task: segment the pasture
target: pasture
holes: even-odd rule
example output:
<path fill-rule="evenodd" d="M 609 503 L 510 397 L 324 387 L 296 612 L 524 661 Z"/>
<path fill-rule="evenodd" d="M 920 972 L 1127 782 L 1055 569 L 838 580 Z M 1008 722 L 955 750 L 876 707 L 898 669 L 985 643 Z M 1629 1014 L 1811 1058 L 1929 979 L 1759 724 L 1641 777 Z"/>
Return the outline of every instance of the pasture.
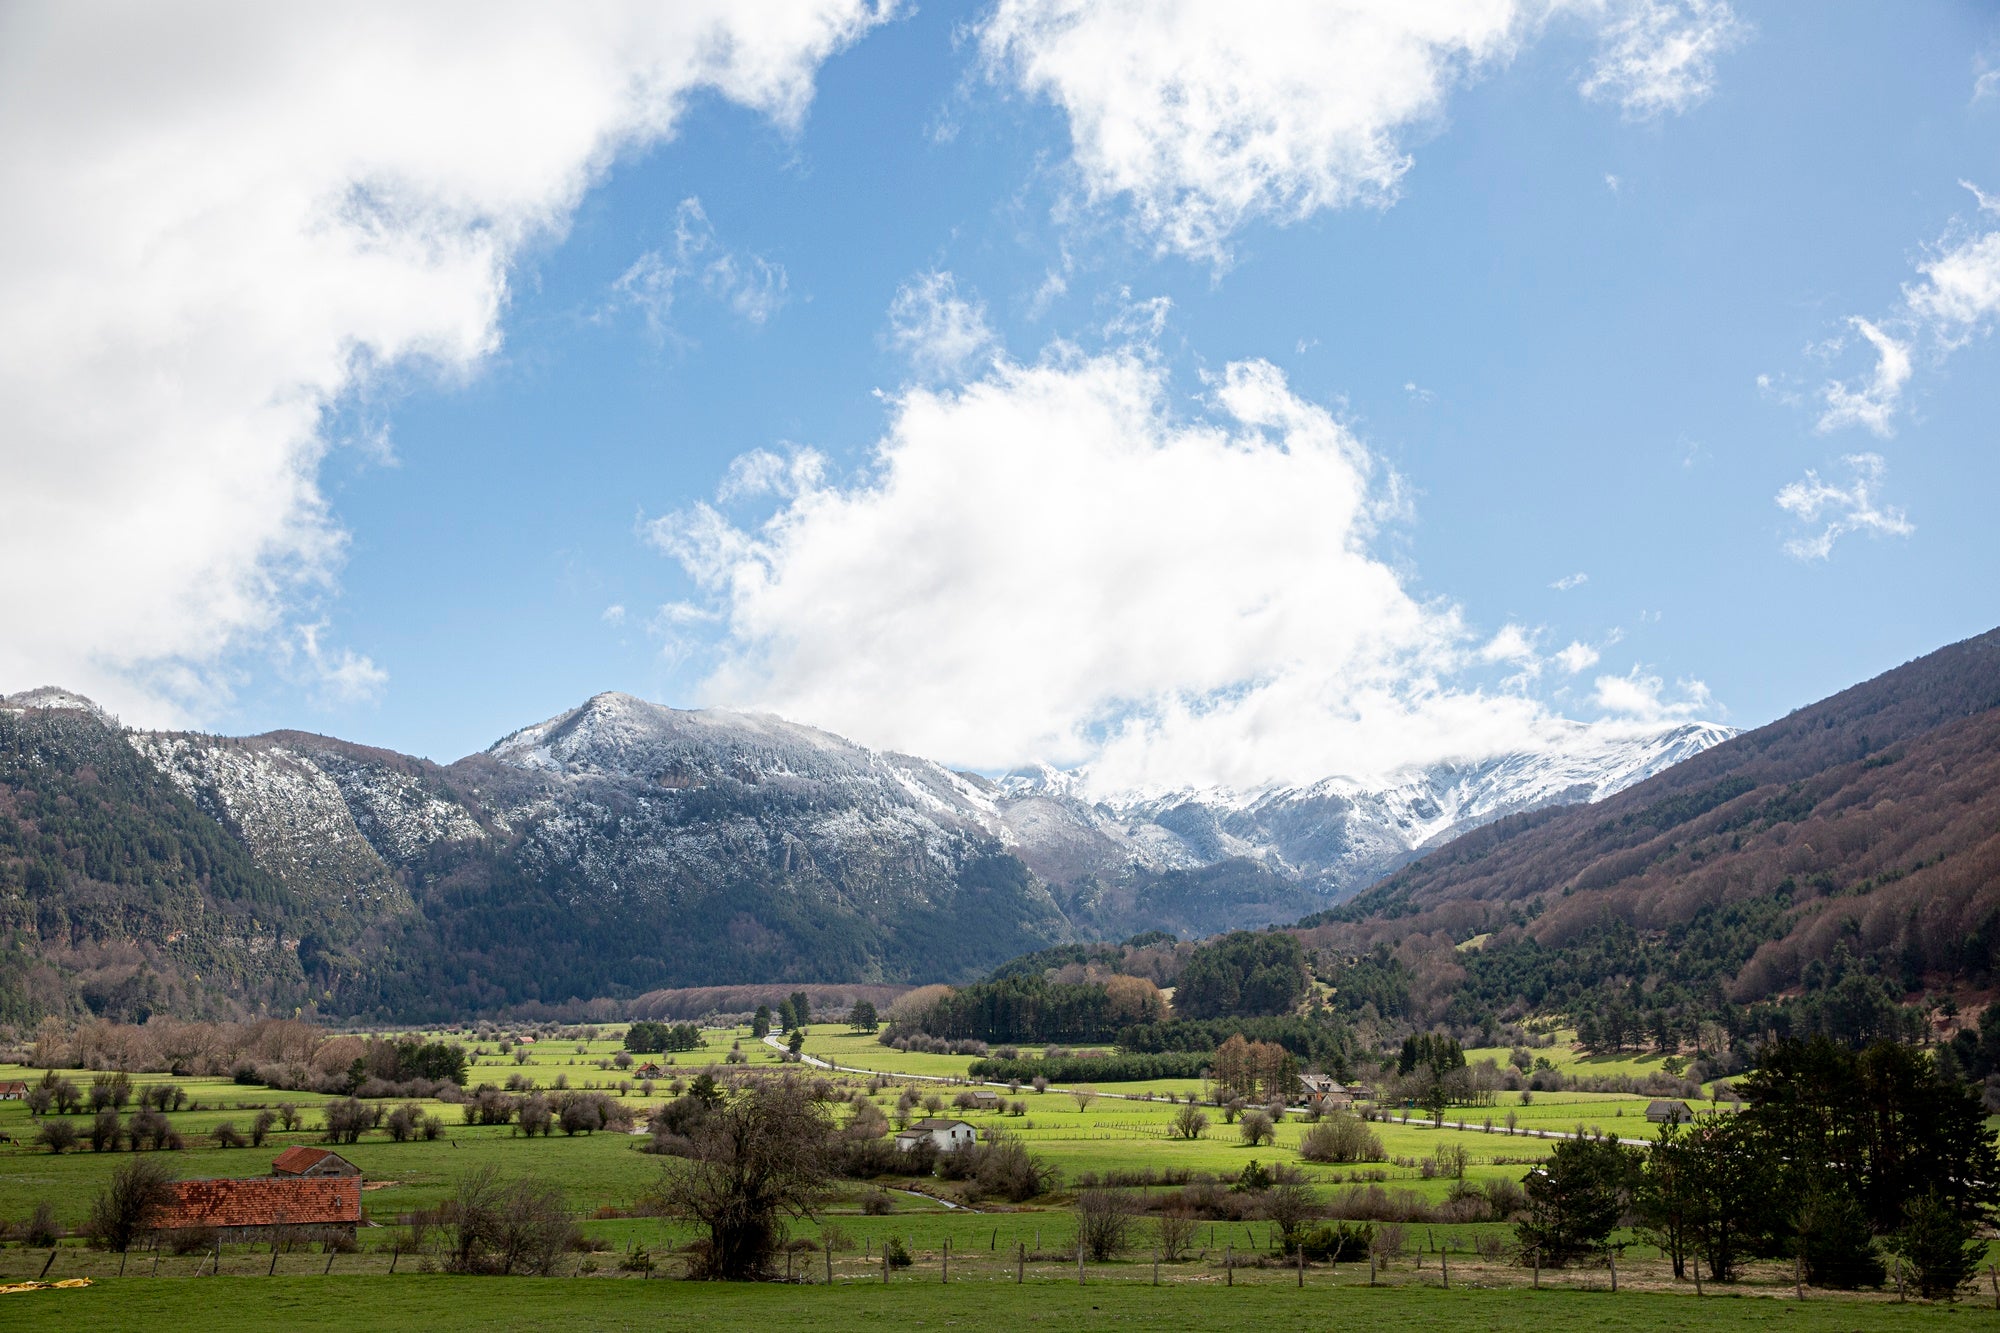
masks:
<path fill-rule="evenodd" d="M 588 1310 L 584 1328 L 684 1322 L 728 1312 L 845 1327 L 887 1318 L 949 1317 L 978 1305 L 972 1289 L 1019 1283 L 1020 1316 L 1030 1322 L 1235 1323 L 1302 1311 L 1437 1328 L 1551 1317 L 1605 1319 L 1609 1328 L 1652 1328 L 1689 1317 L 1693 1292 L 1640 1237 L 1625 1235 L 1617 1301 L 1604 1268 L 1535 1275 L 1512 1260 L 1505 1223 L 1403 1221 L 1369 1288 L 1367 1264 L 1298 1266 L 1280 1253 L 1270 1224 L 1259 1220 L 1202 1222 L 1189 1260 L 1160 1267 L 1156 1294 L 1150 1223 L 1142 1219 L 1122 1260 L 1087 1266 L 1085 1286 L 1076 1287 L 1074 1191 L 1097 1183 L 1133 1188 L 1138 1199 L 1206 1175 L 1227 1186 L 1252 1162 L 1295 1169 L 1317 1196 L 1371 1187 L 1419 1213 L 1443 1203 L 1460 1179 L 1436 1165 L 1440 1147 L 1462 1149 L 1466 1184 L 1519 1179 L 1559 1135 L 1583 1128 L 1641 1141 L 1651 1136 L 1643 1097 L 1590 1093 L 1500 1093 L 1494 1105 L 1452 1109 L 1441 1127 L 1399 1107 L 1372 1123 L 1388 1160 L 1347 1166 L 1304 1162 L 1298 1148 L 1309 1124 L 1287 1115 L 1271 1142 L 1251 1147 L 1213 1106 L 1206 1135 L 1189 1142 L 1168 1137 L 1176 1100 L 1200 1089 L 1195 1079 L 1099 1086 L 1094 1097 L 1004 1088 L 1001 1111 L 953 1108 L 971 1057 L 901 1053 L 835 1024 L 809 1030 L 806 1056 L 876 1074 L 804 1070 L 873 1100 L 893 1122 L 905 1087 L 936 1101 L 939 1113 L 1014 1136 L 1062 1174 L 1058 1190 L 1023 1206 L 978 1199 L 940 1178 L 843 1181 L 816 1216 L 794 1222 L 791 1266 L 808 1287 L 718 1288 L 638 1279 L 649 1256 L 654 1276 L 678 1275 L 677 1250 L 694 1236 L 648 1206 L 668 1160 L 643 1152 L 645 1136 L 609 1131 L 525 1138 L 508 1126 L 468 1126 L 457 1104 L 424 1102 L 447 1126 L 439 1139 L 395 1143 L 378 1130 L 337 1149 L 364 1171 L 366 1224 L 352 1253 L 270 1252 L 268 1245 L 224 1246 L 217 1282 L 215 1256 L 138 1253 L 122 1259 L 65 1239 L 55 1250 L 0 1246 L 0 1278 L 90 1277 L 97 1286 L 11 1298 L 120 1326 L 183 1322 L 196 1301 L 237 1327 L 317 1327 L 301 1317 L 335 1281 L 345 1323 L 378 1304 L 401 1324 L 420 1321 L 431 1302 L 455 1312 L 454 1324 L 493 1303 L 480 1322 L 507 1329 Z M 502 1175 L 558 1181 L 586 1238 L 568 1269 L 593 1284 L 588 1307 L 565 1305 L 564 1281 L 444 1278 L 398 1250 L 408 1215 L 446 1199 L 467 1172 L 490 1165 Z M 478 1049 L 467 1082 L 605 1091 L 643 1116 L 696 1072 L 779 1069 L 784 1056 L 741 1028 L 708 1031 L 706 1050 L 654 1057 L 664 1068 L 650 1087 L 616 1064 L 621 1033 L 513 1045 L 508 1052 L 460 1033 L 437 1033 Z M 134 1084 L 177 1083 L 187 1102 L 168 1116 L 188 1147 L 164 1155 L 181 1178 L 263 1175 L 283 1147 L 321 1142 L 320 1108 L 333 1098 L 207 1078 L 136 1075 Z M 38 1149 L 26 1106 L 0 1101 L 0 1221 L 19 1224 L 44 1200 L 73 1231 L 126 1153 Z M 1870 1322 L 1930 1318 L 1886 1295 L 1777 1302 L 1791 1291 L 1789 1267 L 1772 1263 L 1710 1298 L 1700 1317 L 1733 1326 L 1782 1319 L 1792 1328 L 1817 1327 L 1866 1302 Z M 291 1102 L 303 1123 L 255 1148 L 217 1147 L 213 1131 L 226 1120 L 244 1132 L 258 1111 Z M 914 1260 L 883 1283 L 882 1246 L 895 1240 Z M 0 1065 L 0 1080 L 40 1078 L 42 1070 Z M 68 1071 L 85 1088 L 90 1071 Z"/>

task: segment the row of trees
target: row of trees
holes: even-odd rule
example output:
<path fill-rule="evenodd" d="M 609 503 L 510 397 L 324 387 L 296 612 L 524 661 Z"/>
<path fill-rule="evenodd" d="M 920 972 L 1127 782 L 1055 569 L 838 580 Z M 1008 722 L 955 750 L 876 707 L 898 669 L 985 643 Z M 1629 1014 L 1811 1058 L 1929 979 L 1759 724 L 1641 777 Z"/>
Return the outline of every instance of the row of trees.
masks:
<path fill-rule="evenodd" d="M 640 1020 L 630 1024 L 623 1041 L 624 1050 L 637 1054 L 650 1054 L 699 1050 L 705 1045 L 700 1029 L 693 1023 L 670 1024 L 647 1020 Z"/>
<path fill-rule="evenodd" d="M 1858 1053 L 1820 1037 L 1771 1044 L 1759 1069 L 1738 1083 L 1748 1108 L 1735 1115 L 1706 1115 L 1667 1129 L 1643 1152 L 1606 1137 L 1565 1140 L 1525 1182 L 1529 1208 L 1518 1229 L 1522 1248 L 1546 1264 L 1562 1264 L 1602 1249 L 1621 1219 L 1631 1215 L 1668 1256 L 1678 1277 L 1697 1264 L 1711 1280 L 1728 1280 L 1752 1257 L 1794 1257 L 1808 1281 L 1828 1287 L 1875 1286 L 1885 1281 L 1882 1248 L 1900 1259 L 1925 1296 L 1955 1291 L 1975 1270 L 1985 1248 L 1973 1235 L 2000 1202 L 2000 1160 L 1978 1096 L 1913 1048 L 1884 1042 Z"/>

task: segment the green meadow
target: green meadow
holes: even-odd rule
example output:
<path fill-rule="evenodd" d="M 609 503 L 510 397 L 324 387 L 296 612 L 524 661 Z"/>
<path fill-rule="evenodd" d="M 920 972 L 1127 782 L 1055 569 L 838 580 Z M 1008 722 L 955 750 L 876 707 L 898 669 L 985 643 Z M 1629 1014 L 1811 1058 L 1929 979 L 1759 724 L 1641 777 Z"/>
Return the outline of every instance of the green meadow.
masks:
<path fill-rule="evenodd" d="M 1152 1192 L 1204 1174 L 1229 1184 L 1252 1162 L 1295 1168 L 1322 1198 L 1347 1186 L 1407 1192 L 1436 1205 L 1456 1183 L 1428 1162 L 1442 1145 L 1464 1149 L 1467 1181 L 1518 1180 L 1560 1134 L 1584 1130 L 1648 1139 L 1647 1098 L 1603 1093 L 1501 1093 L 1493 1106 L 1454 1108 L 1437 1127 L 1421 1111 L 1389 1108 L 1372 1125 L 1389 1160 L 1346 1167 L 1303 1162 L 1297 1149 L 1308 1124 L 1288 1116 L 1271 1143 L 1250 1147 L 1213 1106 L 1206 1136 L 1190 1142 L 1167 1137 L 1175 1101 L 1200 1087 L 1195 1080 L 1101 1085 L 1082 1099 L 1061 1088 L 1001 1090 L 1024 1114 L 952 1108 L 971 1057 L 902 1053 L 832 1024 L 809 1031 L 806 1055 L 875 1074 L 802 1071 L 872 1097 L 892 1120 L 905 1086 L 939 1101 L 942 1113 L 1015 1136 L 1062 1173 L 1058 1191 L 1024 1206 L 967 1199 L 960 1186 L 934 1178 L 843 1183 L 815 1217 L 794 1221 L 792 1268 L 803 1284 L 732 1288 L 636 1279 L 642 1250 L 659 1278 L 679 1273 L 675 1251 L 693 1235 L 647 1206 L 666 1161 L 643 1151 L 645 1136 L 609 1131 L 526 1139 L 508 1127 L 468 1126 L 458 1105 L 425 1102 L 448 1126 L 439 1140 L 395 1143 L 378 1130 L 339 1150 L 364 1171 L 366 1220 L 354 1253 L 225 1246 L 218 1281 L 212 1256 L 135 1253 L 124 1260 L 66 1239 L 56 1251 L 0 1246 L 0 1278 L 91 1277 L 93 1287 L 14 1294 L 1 1309 L 48 1310 L 128 1328 L 222 1318 L 230 1328 L 311 1328 L 334 1307 L 345 1325 L 372 1316 L 415 1324 L 442 1310 L 439 1322 L 525 1328 L 558 1317 L 582 1327 L 675 1326 L 722 1316 L 815 1320 L 829 1328 L 968 1317 L 1013 1284 L 1006 1309 L 1026 1321 L 1185 1327 L 1290 1317 L 1363 1318 L 1381 1326 L 1466 1327 L 1554 1318 L 1602 1319 L 1608 1328 L 1653 1328 L 1694 1317 L 1692 1286 L 1674 1281 L 1657 1251 L 1628 1235 L 1614 1301 L 1606 1268 L 1535 1274 L 1510 1261 L 1506 1224 L 1409 1222 L 1370 1289 L 1366 1264 L 1297 1268 L 1278 1253 L 1266 1222 L 1201 1223 L 1190 1260 L 1153 1270 L 1146 1222 L 1123 1262 L 1087 1265 L 1085 1286 L 1075 1285 L 1073 1191 L 1096 1180 Z M 586 1237 L 568 1279 L 468 1279 L 426 1273 L 398 1250 L 399 1218 L 447 1198 L 466 1172 L 489 1165 L 502 1174 L 559 1181 Z M 182 1178 L 263 1175 L 283 1147 L 320 1142 L 319 1108 L 331 1098 L 208 1079 L 139 1075 L 135 1084 L 178 1083 L 189 1100 L 168 1117 L 189 1146 L 167 1157 Z M 462 1033 L 437 1033 L 479 1049 L 467 1081 L 609 1091 L 638 1116 L 673 1095 L 673 1082 L 723 1064 L 734 1049 L 751 1071 L 783 1068 L 783 1056 L 742 1029 L 708 1031 L 706 1050 L 656 1057 L 664 1071 L 650 1089 L 613 1063 L 622 1048 L 615 1030 L 590 1041 L 539 1040 L 503 1053 Z M 0 1102 L 0 1220 L 19 1224 L 44 1200 L 74 1230 L 125 1154 L 42 1150 L 24 1104 Z M 1897 1304 L 1892 1293 L 1793 1300 L 1788 1269 L 1762 1265 L 1726 1290 L 1711 1288 L 1699 1317 L 1731 1327 L 1782 1321 L 1789 1328 L 1850 1327 L 1863 1304 L 1870 1326 L 1939 1318 L 1992 1318 L 1962 1304 L 1955 1312 Z M 244 1133 L 260 1109 L 296 1105 L 305 1124 L 256 1148 L 218 1148 L 212 1133 L 225 1120 Z M 1644 1058 L 1595 1067 L 1560 1045 L 1537 1053 L 1574 1072 L 1648 1073 Z M 894 1239 L 914 1261 L 882 1284 L 881 1247 Z M 0 1065 L 0 1079 L 40 1079 L 42 1070 Z M 91 1071 L 65 1071 L 87 1091 Z"/>

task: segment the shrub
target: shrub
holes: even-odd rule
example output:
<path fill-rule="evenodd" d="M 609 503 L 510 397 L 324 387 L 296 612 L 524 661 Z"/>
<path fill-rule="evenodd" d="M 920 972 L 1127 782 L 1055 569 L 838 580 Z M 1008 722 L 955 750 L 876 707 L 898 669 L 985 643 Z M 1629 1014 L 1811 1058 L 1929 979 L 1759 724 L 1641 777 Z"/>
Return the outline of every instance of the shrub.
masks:
<path fill-rule="evenodd" d="M 1197 1107 L 1190 1103 L 1181 1105 L 1169 1123 L 1168 1138 L 1190 1142 L 1199 1139 L 1205 1134 L 1209 1124 L 1208 1117 Z"/>
<path fill-rule="evenodd" d="M 1272 1141 L 1275 1136 L 1275 1128 L 1269 1115 L 1261 1109 L 1253 1109 L 1243 1113 L 1240 1119 L 1239 1132 L 1241 1139 L 1250 1146 L 1255 1147 Z"/>
<path fill-rule="evenodd" d="M 34 1210 L 21 1229 L 23 1243 L 34 1248 L 53 1247 L 61 1237 L 62 1231 L 57 1222 L 54 1206 L 47 1199 L 37 1202 Z"/>
<path fill-rule="evenodd" d="M 1340 1164 L 1381 1161 L 1386 1157 L 1381 1140 L 1358 1117 L 1343 1111 L 1331 1111 L 1305 1133 L 1300 1146 L 1301 1156 L 1308 1161 Z"/>
<path fill-rule="evenodd" d="M 46 1147 L 53 1153 L 58 1155 L 77 1144 L 79 1135 L 75 1126 L 66 1120 L 57 1119 L 44 1122 L 37 1136 L 37 1142 Z"/>
<path fill-rule="evenodd" d="M 891 1236 L 883 1243 L 882 1252 L 885 1261 L 892 1269 L 903 1269 L 912 1266 L 913 1259 L 899 1237 Z"/>
<path fill-rule="evenodd" d="M 257 1147 L 263 1147 L 273 1124 L 277 1122 L 277 1116 L 269 1110 L 262 1110 L 253 1120 L 251 1130 L 251 1145 Z"/>
<path fill-rule="evenodd" d="M 1129 1249 L 1134 1216 L 1128 1197 L 1117 1191 L 1096 1189 L 1081 1191 L 1075 1205 L 1079 1243 L 1091 1258 L 1100 1262 L 1113 1258 Z"/>
<path fill-rule="evenodd" d="M 1367 1223 L 1334 1221 L 1303 1231 L 1298 1241 L 1307 1259 L 1316 1262 L 1357 1262 L 1367 1257 L 1375 1243 L 1375 1228 Z"/>
<path fill-rule="evenodd" d="M 243 1135 L 237 1130 L 232 1121 L 225 1120 L 217 1124 L 212 1131 L 213 1138 L 218 1147 L 227 1149 L 242 1148 L 246 1141 Z"/>
<path fill-rule="evenodd" d="M 876 1216 L 888 1215 L 895 1210 L 891 1196 L 884 1190 L 878 1187 L 865 1192 L 861 1197 L 860 1204 L 863 1215 Z"/>

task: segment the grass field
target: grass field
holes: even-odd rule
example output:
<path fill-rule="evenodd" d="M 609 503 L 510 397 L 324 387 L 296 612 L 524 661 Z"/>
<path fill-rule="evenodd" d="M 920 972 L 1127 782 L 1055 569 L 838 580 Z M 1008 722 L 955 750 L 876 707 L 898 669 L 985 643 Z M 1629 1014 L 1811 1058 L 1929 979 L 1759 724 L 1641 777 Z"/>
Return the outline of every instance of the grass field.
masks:
<path fill-rule="evenodd" d="M 891 1117 L 904 1086 L 941 1098 L 945 1113 L 1012 1134 L 1063 1173 L 1063 1188 L 1027 1206 L 948 1207 L 961 1188 L 936 1179 L 891 1181 L 887 1213 L 863 1211 L 874 1186 L 845 1181 L 818 1216 L 792 1228 L 801 1241 L 838 1240 L 834 1291 L 788 1287 L 720 1288 L 612 1279 L 634 1246 L 661 1258 L 661 1274 L 680 1272 L 673 1252 L 693 1236 L 678 1224 L 635 1213 L 664 1168 L 636 1136 L 612 1132 L 524 1139 L 507 1127 L 467 1127 L 457 1105 L 427 1103 L 448 1125 L 443 1139 L 396 1144 L 377 1131 L 339 1150 L 360 1166 L 368 1183 L 359 1252 L 333 1256 L 334 1276 L 320 1279 L 324 1254 L 281 1253 L 249 1245 L 224 1248 L 221 1280 L 186 1281 L 206 1259 L 134 1254 L 146 1278 L 116 1277 L 119 1258 L 64 1241 L 49 1276 L 89 1276 L 101 1286 L 15 1295 L 1 1309 L 51 1307 L 124 1327 L 176 1325 L 212 1308 L 233 1327 L 320 1327 L 300 1315 L 336 1291 L 344 1325 L 376 1305 L 399 1322 L 468 1323 L 521 1328 L 553 1318 L 610 1328 L 724 1317 L 811 1318 L 835 1328 L 885 1319 L 951 1321 L 977 1308 L 975 1290 L 1014 1282 L 1018 1254 L 1027 1251 L 1022 1320 L 1189 1326 L 1297 1315 L 1304 1300 L 1331 1316 L 1365 1318 L 1388 1326 L 1473 1327 L 1550 1318 L 1603 1318 L 1609 1328 L 1657 1328 L 1694 1314 L 1655 1251 L 1631 1239 L 1620 1260 L 1624 1290 L 1611 1302 L 1604 1269 L 1544 1275 L 1549 1291 L 1525 1291 L 1533 1275 L 1497 1257 L 1511 1230 L 1503 1224 L 1406 1224 L 1403 1257 L 1382 1271 L 1383 1290 L 1355 1288 L 1365 1269 L 1311 1270 L 1302 1294 L 1263 1222 L 1203 1223 L 1197 1261 L 1162 1270 L 1171 1293 L 1153 1293 L 1143 1224 L 1130 1262 L 1093 1267 L 1090 1286 L 1074 1288 L 1072 1190 L 1095 1177 L 1191 1173 L 1233 1180 L 1250 1160 L 1296 1167 L 1319 1193 L 1358 1183 L 1441 1201 L 1454 1182 L 1421 1166 L 1443 1144 L 1464 1148 L 1472 1183 L 1519 1177 L 1553 1145 L 1530 1132 L 1571 1133 L 1580 1126 L 1642 1141 L 1651 1136 L 1643 1097 L 1587 1093 L 1501 1094 L 1495 1106 L 1452 1110 L 1441 1128 L 1399 1108 L 1373 1125 L 1390 1160 L 1350 1167 L 1303 1163 L 1297 1146 L 1308 1125 L 1289 1116 L 1272 1143 L 1250 1148 L 1212 1106 L 1209 1134 L 1191 1143 L 1166 1138 L 1174 1097 L 1199 1089 L 1194 1079 L 1104 1086 L 1085 1106 L 1061 1089 L 1007 1091 L 1025 1115 L 950 1108 L 971 1057 L 903 1053 L 831 1024 L 809 1032 L 807 1055 L 887 1076 L 807 1072 L 871 1094 Z M 468 1171 L 480 1167 L 560 1182 L 589 1242 L 565 1281 L 452 1279 L 415 1274 L 391 1253 L 400 1216 L 445 1198 Z M 284 1146 L 319 1142 L 318 1109 L 329 1097 L 183 1077 L 188 1106 L 168 1116 L 190 1147 L 167 1156 L 181 1177 L 263 1175 Z M 671 1084 L 718 1063 L 737 1045 L 749 1069 L 776 1068 L 782 1056 L 740 1029 L 709 1032 L 707 1050 L 676 1055 L 648 1096 L 633 1075 L 609 1065 L 622 1048 L 615 1029 L 590 1042 L 544 1040 L 501 1053 L 489 1038 L 467 1076 L 472 1085 L 522 1076 L 537 1086 L 608 1090 L 639 1113 L 673 1095 Z M 2 1102 L 0 1122 L 0 1221 L 19 1222 L 46 1199 L 64 1226 L 76 1228 L 124 1154 L 50 1153 L 26 1143 L 36 1130 L 21 1102 Z M 1938 1317 L 1876 1297 L 1794 1302 L 1747 1298 L 1789 1293 L 1789 1271 L 1772 1264 L 1701 1310 L 1703 1320 L 1849 1328 L 1864 1304 L 1868 1323 Z M 307 1124 L 258 1148 L 220 1149 L 209 1136 L 225 1118 L 246 1132 L 257 1110 L 286 1101 L 300 1107 Z M 0 1277 L 35 1279 L 50 1252 L 0 1246 Z M 911 1250 L 917 1265 L 881 1292 L 878 1255 L 891 1237 Z M 1659 1062 L 1630 1056 L 1593 1072 L 1643 1074 Z M 1561 1044 L 1540 1052 L 1565 1069 L 1589 1065 Z M 1465 1292 L 1439 1292 L 1441 1250 Z M 798 1258 L 819 1281 L 826 1261 L 816 1250 Z M 0 1078 L 38 1079 L 42 1071 L 0 1065 Z M 955 1285 L 941 1282 L 947 1245 Z M 90 1071 L 67 1071 L 86 1090 Z"/>
<path fill-rule="evenodd" d="M 347 1330 L 358 1327 L 623 1330 L 688 1329 L 748 1324 L 870 1330 L 960 1324 L 1064 1328 L 1103 1327 L 1157 1330 L 1348 1323 L 1379 1330 L 1480 1330 L 1499 1328 L 1589 1326 L 1604 1333 L 1680 1333 L 1692 1323 L 1704 1329 L 1847 1330 L 1993 1326 L 2000 1321 L 1989 1309 L 1827 1300 L 1790 1301 L 1765 1295 L 1710 1296 L 1571 1290 L 1443 1290 L 1410 1286 L 1329 1285 L 1321 1274 L 1303 1290 L 1279 1281 L 1154 1288 L 1142 1282 L 1035 1279 L 1015 1288 L 1009 1279 L 837 1283 L 834 1287 L 775 1284 L 731 1285 L 564 1279 L 481 1279 L 387 1276 L 102 1280 L 87 1288 L 40 1291 L 0 1298 L 10 1320 L 120 1329 Z"/>

